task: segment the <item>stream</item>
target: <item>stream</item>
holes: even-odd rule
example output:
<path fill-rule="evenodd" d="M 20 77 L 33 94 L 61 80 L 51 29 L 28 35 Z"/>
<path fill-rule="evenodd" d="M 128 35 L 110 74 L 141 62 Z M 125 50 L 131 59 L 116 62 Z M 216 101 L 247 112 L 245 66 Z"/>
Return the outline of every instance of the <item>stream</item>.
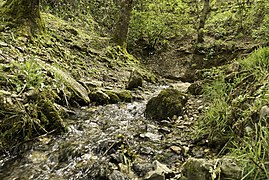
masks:
<path fill-rule="evenodd" d="M 21 153 L 6 153 L 0 157 L 0 179 L 5 180 L 16 180 L 33 179 L 38 180 L 53 179 L 57 180 L 66 179 L 139 179 L 145 176 L 147 172 L 152 169 L 152 163 L 155 159 L 164 164 L 175 172 L 178 172 L 187 152 L 191 148 L 190 143 L 190 137 L 185 133 L 192 131 L 190 121 L 186 121 L 186 114 L 173 123 L 166 121 L 159 123 L 144 118 L 144 112 L 146 104 L 150 97 L 156 96 L 163 89 L 168 86 L 156 86 L 152 85 L 146 87 L 143 93 L 144 100 L 136 101 L 129 103 L 112 104 L 101 106 L 85 107 L 76 111 L 75 115 L 70 116 L 66 121 L 68 122 L 68 132 L 60 135 L 44 135 L 37 138 L 30 142 L 22 144 L 20 148 L 25 150 Z M 193 151 L 194 156 L 201 156 L 198 151 Z M 177 152 L 177 147 L 184 150 L 184 153 Z M 170 176 L 175 177 L 176 173 Z M 192 121 L 194 119 L 188 118 Z"/>

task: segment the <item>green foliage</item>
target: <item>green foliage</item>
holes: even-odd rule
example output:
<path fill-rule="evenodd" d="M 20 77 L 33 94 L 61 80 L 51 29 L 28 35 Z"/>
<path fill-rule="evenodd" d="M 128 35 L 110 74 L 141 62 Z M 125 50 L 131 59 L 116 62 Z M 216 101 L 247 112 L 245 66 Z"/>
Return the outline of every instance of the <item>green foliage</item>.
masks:
<path fill-rule="evenodd" d="M 184 36 L 189 33 L 190 26 L 187 22 L 191 20 L 188 16 L 188 12 L 189 10 L 187 4 L 179 0 L 175 1 L 174 0 L 160 1 L 146 0 L 148 1 L 142 1 L 137 3 L 134 9 L 130 27 L 129 38 L 129 43 L 133 43 L 139 41 L 146 41 L 143 43 L 154 49 L 157 44 L 165 44 L 166 40 L 176 36 L 180 36 L 180 37 Z"/>
<path fill-rule="evenodd" d="M 255 72 L 259 74 L 260 73 L 261 73 L 260 76 L 262 75 L 266 75 L 268 73 L 269 67 L 269 47 L 265 47 L 265 48 L 260 49 L 256 51 L 252 54 L 246 59 L 242 60 L 242 65 L 247 69 Z"/>
<path fill-rule="evenodd" d="M 14 78 L 9 78 L 8 80 L 12 85 L 15 91 L 19 92 L 26 91 L 30 89 L 38 88 L 42 88 L 44 86 L 45 78 L 45 73 L 37 63 L 33 60 L 28 60 L 28 61 L 20 63 L 18 62 L 13 62 L 13 73 L 17 75 L 12 77 Z"/>
<path fill-rule="evenodd" d="M 85 0 L 45 0 L 41 2 L 41 7 L 42 11 L 55 15 L 67 21 L 72 22 L 73 25 L 79 27 L 84 27 L 89 31 L 93 31 L 95 26 L 97 25 L 94 21 L 91 14 L 91 7 L 90 5 L 91 3 Z"/>
<path fill-rule="evenodd" d="M 204 94 L 208 99 L 211 103 L 207 110 L 204 114 L 198 121 L 198 130 L 200 134 L 207 134 L 207 138 L 211 143 L 215 137 L 223 137 L 227 138 L 231 137 L 231 130 L 228 124 L 229 124 L 228 113 L 229 115 L 229 106 L 227 102 L 228 96 L 228 92 L 227 90 L 229 85 L 225 84 L 224 78 L 220 78 L 219 79 L 212 83 L 211 85 L 204 88 Z M 219 75 L 221 76 L 223 77 L 223 75 Z"/>
<path fill-rule="evenodd" d="M 101 0 L 92 0 L 89 6 L 90 8 L 90 12 L 94 19 L 99 25 L 98 27 L 98 31 L 103 35 L 110 35 L 114 33 L 116 23 L 119 17 L 119 12 L 120 10 L 117 4 L 117 1 L 113 0 L 99 1 Z"/>
<path fill-rule="evenodd" d="M 240 160 L 242 166 L 244 167 L 243 172 L 243 178 L 241 179 L 252 179 L 256 180 L 261 179 L 269 179 L 269 173 L 268 175 L 269 167 L 269 133 L 268 128 L 261 125 L 261 123 L 257 123 L 259 124 L 255 124 L 255 130 L 252 132 L 250 132 L 249 136 L 245 137 L 245 138 L 242 143 L 238 144 L 236 144 L 234 149 L 232 149 L 231 157 L 232 156 L 239 157 L 236 159 Z"/>
<path fill-rule="evenodd" d="M 225 74 L 226 69 L 220 70 L 218 78 L 206 88 L 204 93 L 211 104 L 199 121 L 198 126 L 198 131 L 202 136 L 206 135 L 210 143 L 216 143 L 223 148 L 221 152 L 228 152 L 223 150 L 229 150 L 231 156 L 236 156 L 237 159 L 240 159 L 244 168 L 244 179 L 259 179 L 268 178 L 269 159 L 268 154 L 269 150 L 268 141 L 269 138 L 268 129 L 269 124 L 261 118 L 259 114 L 261 107 L 268 103 L 269 83 L 268 84 L 269 52 L 269 48 L 265 47 L 257 50 L 247 58 L 239 61 L 240 63 L 240 69 L 237 71 L 230 74 Z"/>
<path fill-rule="evenodd" d="M 8 65 L 1 65 L 1 74 L 0 81 L 6 86 L 1 86 L 0 95 L 0 151 L 3 149 L 19 143 L 19 142 L 26 141 L 39 135 L 56 130 L 60 131 L 64 130 L 64 125 L 58 110 L 55 107 L 54 102 L 56 98 L 58 98 L 57 94 L 52 90 L 49 84 L 51 82 L 44 69 L 40 67 L 38 63 L 33 59 L 23 62 L 13 61 Z"/>
<path fill-rule="evenodd" d="M 269 14 L 267 13 L 264 18 L 262 22 L 260 27 L 257 29 L 253 31 L 253 37 L 258 38 L 256 39 L 264 40 L 268 41 L 269 39 Z"/>

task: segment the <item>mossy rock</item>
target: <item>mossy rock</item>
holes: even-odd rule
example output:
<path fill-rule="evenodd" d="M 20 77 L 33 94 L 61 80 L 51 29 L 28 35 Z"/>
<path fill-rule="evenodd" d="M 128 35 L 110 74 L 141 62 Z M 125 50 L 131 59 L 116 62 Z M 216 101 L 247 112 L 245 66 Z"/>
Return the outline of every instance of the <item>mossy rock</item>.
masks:
<path fill-rule="evenodd" d="M 98 91 L 92 92 L 90 93 L 89 96 L 92 101 L 96 103 L 96 105 L 100 105 L 109 104 L 110 98 L 108 95 L 100 90 L 96 90 Z"/>
<path fill-rule="evenodd" d="M 57 109 L 54 104 L 54 101 L 57 96 L 58 95 L 51 90 L 38 90 L 36 89 L 26 97 L 26 101 L 24 102 L 8 94 L 0 95 L 0 100 L 5 103 L 0 104 L 1 117 L 0 126 L 0 130 L 2 133 L 0 136 L 1 145 L 0 150 L 3 148 L 7 148 L 16 144 L 22 141 L 28 140 L 32 138 L 52 131 L 56 132 L 60 132 L 65 131 L 65 126 L 61 117 Z"/>
<path fill-rule="evenodd" d="M 133 97 L 130 91 L 126 90 L 127 91 L 122 91 L 117 93 L 118 98 L 119 96 L 120 101 L 127 102 L 132 102 L 133 98 Z"/>
<path fill-rule="evenodd" d="M 109 98 L 109 103 L 114 104 L 118 103 L 119 101 L 120 103 L 120 98 L 119 97 L 115 92 L 111 91 L 106 91 L 105 93 L 109 96 L 110 100 Z"/>
<path fill-rule="evenodd" d="M 39 114 L 41 121 L 45 124 L 45 128 L 48 130 L 52 130 L 57 129 L 59 132 L 64 131 L 65 131 L 65 126 L 59 112 L 56 108 L 52 100 L 47 97 L 50 96 L 46 94 L 48 93 L 40 93 L 42 94 L 38 97 L 40 98 L 38 104 L 40 108 L 40 116 Z M 47 122 L 47 124 L 44 123 Z"/>
<path fill-rule="evenodd" d="M 164 89 L 166 90 L 162 90 L 158 96 L 151 99 L 149 101 L 146 106 L 145 114 L 146 118 L 153 119 L 159 121 L 165 119 L 170 119 L 174 117 L 172 116 L 177 116 L 182 115 L 184 105 L 186 104 L 187 100 L 187 96 L 179 91 L 175 89 Z"/>
<path fill-rule="evenodd" d="M 89 103 L 90 101 L 89 97 L 88 96 L 88 91 L 79 83 L 70 75 L 62 70 L 49 64 L 44 62 L 40 60 L 36 60 L 42 68 L 46 69 L 47 71 L 51 72 L 60 80 L 70 89 L 71 89 L 74 94 L 74 98 L 75 96 L 77 100 L 77 102 L 80 102 L 80 104 L 85 105 Z"/>

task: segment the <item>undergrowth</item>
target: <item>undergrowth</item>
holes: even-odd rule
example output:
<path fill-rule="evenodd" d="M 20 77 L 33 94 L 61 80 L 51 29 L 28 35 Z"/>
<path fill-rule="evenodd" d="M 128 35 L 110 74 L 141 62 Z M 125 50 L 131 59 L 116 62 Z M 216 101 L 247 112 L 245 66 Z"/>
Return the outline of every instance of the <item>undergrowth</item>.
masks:
<path fill-rule="evenodd" d="M 238 61 L 231 65 L 219 69 L 217 78 L 204 89 L 204 95 L 211 104 L 198 121 L 198 128 L 199 136 L 206 137 L 211 147 L 215 148 L 219 151 L 219 155 L 226 155 L 235 157 L 240 160 L 243 170 L 242 175 L 243 179 L 269 179 L 268 173 L 269 167 L 269 140 L 268 127 L 269 127 L 267 115 L 269 114 L 261 115 L 261 108 L 268 106 L 269 85 L 268 81 L 269 77 L 269 48 L 265 47 L 257 50 L 247 58 Z M 230 68 L 237 63 L 237 68 Z"/>
<path fill-rule="evenodd" d="M 54 104 L 55 100 L 59 98 L 58 96 L 48 83 L 51 83 L 51 78 L 47 76 L 47 72 L 42 68 L 38 64 L 33 58 L 24 62 L 13 61 L 8 64 L 0 64 L 1 71 L 0 84 L 1 85 L 0 94 L 0 152 L 15 145 L 19 145 L 20 143 L 31 139 L 40 135 L 54 131 L 60 132 L 64 130 L 64 125 L 59 111 Z"/>

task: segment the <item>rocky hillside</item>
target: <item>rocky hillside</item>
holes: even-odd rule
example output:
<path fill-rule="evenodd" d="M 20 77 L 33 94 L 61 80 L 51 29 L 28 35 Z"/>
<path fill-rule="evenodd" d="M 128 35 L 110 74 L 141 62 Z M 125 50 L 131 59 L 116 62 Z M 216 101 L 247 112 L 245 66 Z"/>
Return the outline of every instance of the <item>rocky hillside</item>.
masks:
<path fill-rule="evenodd" d="M 23 36 L 17 37 L 15 30 L 7 30 L 0 32 L 0 90 L 1 107 L 0 105 L 1 128 L 0 146 L 2 150 L 10 145 L 14 145 L 21 141 L 25 141 L 45 133 L 62 132 L 65 128 L 65 123 L 62 118 L 68 115 L 68 109 L 76 107 L 86 106 L 90 104 L 100 104 L 115 103 L 121 101 L 130 101 L 134 98 L 131 92 L 126 89 L 131 73 L 134 72 L 142 79 L 148 82 L 155 82 L 156 78 L 147 70 L 131 55 L 125 49 L 111 45 L 108 38 L 99 36 L 93 29 L 90 33 L 88 28 L 78 27 L 51 14 L 44 13 L 42 16 L 46 26 L 46 32 L 34 38 Z"/>

